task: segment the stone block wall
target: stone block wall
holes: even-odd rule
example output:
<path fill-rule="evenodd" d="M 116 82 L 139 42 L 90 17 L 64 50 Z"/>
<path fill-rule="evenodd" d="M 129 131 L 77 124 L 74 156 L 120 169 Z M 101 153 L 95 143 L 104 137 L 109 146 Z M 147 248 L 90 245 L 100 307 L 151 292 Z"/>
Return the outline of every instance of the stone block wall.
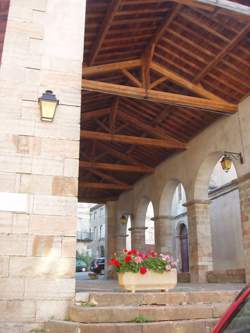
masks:
<path fill-rule="evenodd" d="M 239 180 L 239 190 L 240 196 L 241 214 L 242 231 L 243 239 L 243 246 L 244 248 L 245 262 L 246 280 L 249 284 L 250 280 L 250 259 L 249 261 L 250 255 L 250 174 L 248 173 L 240 179 Z"/>
<path fill-rule="evenodd" d="M 11 0 L 0 71 L 0 315 L 0 333 L 21 333 L 28 332 L 50 318 L 66 319 L 68 305 L 73 299 L 75 292 L 75 267 L 77 200 L 79 151 L 82 59 L 83 53 L 84 15 L 84 0 Z M 53 90 L 60 101 L 53 123 L 41 122 L 37 100 L 47 88 Z"/>

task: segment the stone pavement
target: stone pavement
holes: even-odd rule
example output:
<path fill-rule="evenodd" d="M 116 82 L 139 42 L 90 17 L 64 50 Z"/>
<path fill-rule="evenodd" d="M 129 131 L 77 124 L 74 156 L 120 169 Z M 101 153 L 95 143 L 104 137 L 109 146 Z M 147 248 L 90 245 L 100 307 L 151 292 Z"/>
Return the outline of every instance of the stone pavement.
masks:
<path fill-rule="evenodd" d="M 100 291 L 103 292 L 126 292 L 118 286 L 117 280 L 108 280 L 101 276 L 96 280 L 92 280 L 88 279 L 84 280 L 76 280 L 76 292 Z M 215 283 L 207 284 L 199 284 L 183 283 L 179 283 L 176 288 L 172 290 L 172 292 L 185 291 L 214 291 L 240 290 L 245 284 L 230 284 L 232 283 L 224 284 L 213 284 Z"/>

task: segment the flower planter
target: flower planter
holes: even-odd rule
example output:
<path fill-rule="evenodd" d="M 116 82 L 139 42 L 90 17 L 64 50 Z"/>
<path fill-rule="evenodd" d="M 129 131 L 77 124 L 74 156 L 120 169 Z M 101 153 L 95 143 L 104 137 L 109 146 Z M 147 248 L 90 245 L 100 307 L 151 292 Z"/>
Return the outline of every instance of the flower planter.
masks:
<path fill-rule="evenodd" d="M 156 290 L 167 291 L 173 288 L 177 285 L 177 269 L 172 269 L 171 271 L 167 271 L 162 273 L 158 273 L 153 271 L 149 271 L 145 274 L 136 273 L 128 272 L 122 273 L 118 273 L 118 282 L 121 287 L 129 291 L 133 292 L 140 290 Z"/>

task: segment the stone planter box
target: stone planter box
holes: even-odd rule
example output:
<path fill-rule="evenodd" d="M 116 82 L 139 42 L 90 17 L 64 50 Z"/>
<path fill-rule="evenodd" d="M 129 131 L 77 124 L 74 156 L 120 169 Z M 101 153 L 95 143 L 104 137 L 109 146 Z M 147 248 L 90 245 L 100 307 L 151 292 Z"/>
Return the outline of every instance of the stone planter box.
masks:
<path fill-rule="evenodd" d="M 129 291 L 134 292 L 140 290 L 156 290 L 167 291 L 173 288 L 177 285 L 177 269 L 173 269 L 168 272 L 158 273 L 153 271 L 149 271 L 143 275 L 139 273 L 126 272 L 124 273 L 118 273 L 118 282 L 121 287 Z"/>

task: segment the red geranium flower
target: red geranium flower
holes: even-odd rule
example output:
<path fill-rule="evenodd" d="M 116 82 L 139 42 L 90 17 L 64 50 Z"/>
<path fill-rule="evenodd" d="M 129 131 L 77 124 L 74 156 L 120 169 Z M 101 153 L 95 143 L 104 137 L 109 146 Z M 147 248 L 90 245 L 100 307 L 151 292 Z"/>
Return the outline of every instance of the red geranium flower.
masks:
<path fill-rule="evenodd" d="M 146 268 L 142 266 L 141 268 L 140 266 L 140 272 L 141 274 L 145 274 L 147 271 L 147 269 Z"/>
<path fill-rule="evenodd" d="M 156 258 L 157 257 L 157 253 L 153 251 L 151 251 L 150 254 L 152 258 Z"/>
<path fill-rule="evenodd" d="M 113 258 L 110 260 L 110 264 L 114 266 L 119 267 L 121 266 L 121 264 L 117 259 Z"/>
<path fill-rule="evenodd" d="M 131 262 L 132 261 L 132 257 L 129 255 L 125 257 L 124 261 L 127 263 Z"/>

